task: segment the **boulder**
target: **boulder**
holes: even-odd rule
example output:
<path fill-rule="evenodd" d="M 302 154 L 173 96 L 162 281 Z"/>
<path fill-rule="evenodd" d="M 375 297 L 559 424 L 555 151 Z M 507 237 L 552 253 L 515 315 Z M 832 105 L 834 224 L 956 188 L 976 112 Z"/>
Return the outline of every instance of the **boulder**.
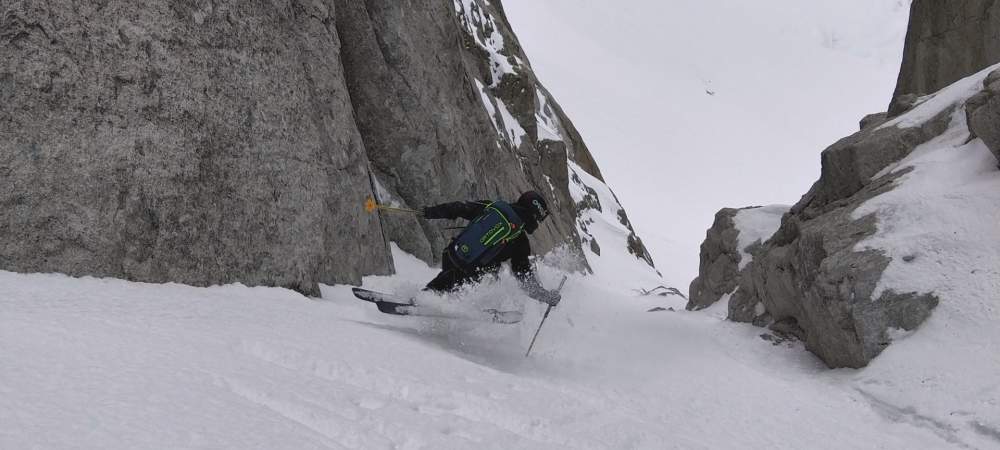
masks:
<path fill-rule="evenodd" d="M 873 177 L 890 164 L 909 154 L 915 147 L 939 135 L 947 128 L 953 108 L 940 113 L 934 118 L 919 126 L 904 128 L 893 126 L 882 126 L 865 129 L 834 144 L 821 153 L 821 177 L 792 209 L 792 213 L 810 219 L 823 214 L 831 208 L 846 204 L 848 200 L 873 181 Z"/>
<path fill-rule="evenodd" d="M 864 130 L 874 126 L 878 126 L 887 121 L 888 117 L 888 113 L 883 112 L 881 113 L 875 113 L 867 115 L 859 121 L 859 129 Z"/>
<path fill-rule="evenodd" d="M 706 240 L 702 243 L 700 255 L 699 277 L 692 282 L 689 290 L 690 298 L 686 310 L 698 310 L 707 308 L 735 291 L 745 273 L 762 246 L 777 229 L 783 214 L 789 210 L 787 206 L 776 205 L 764 207 L 757 206 L 738 209 L 725 208 L 717 212 L 714 223 L 707 233 Z"/>
<path fill-rule="evenodd" d="M 851 213 L 861 204 L 893 188 L 895 180 L 907 172 L 879 173 L 886 167 L 946 130 L 957 105 L 952 105 L 921 125 L 904 129 L 890 124 L 864 130 L 833 145 L 823 152 L 821 176 L 808 193 L 785 216 L 778 230 L 757 254 L 730 302 L 730 320 L 759 323 L 764 310 L 770 321 L 796 324 L 808 348 L 831 367 L 863 367 L 889 344 L 888 330 L 892 328 L 912 330 L 925 320 L 939 301 L 933 294 L 885 291 L 876 299 L 873 294 L 890 259 L 875 250 L 857 251 L 856 244 L 876 232 L 876 219 L 872 214 L 855 221 Z"/>

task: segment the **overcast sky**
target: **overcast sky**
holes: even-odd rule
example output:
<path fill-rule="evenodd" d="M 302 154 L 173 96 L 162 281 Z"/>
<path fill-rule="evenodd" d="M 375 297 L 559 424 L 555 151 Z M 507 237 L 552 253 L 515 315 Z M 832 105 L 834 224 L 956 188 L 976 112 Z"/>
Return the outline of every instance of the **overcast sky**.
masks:
<path fill-rule="evenodd" d="M 682 288 L 697 274 L 698 248 L 718 208 L 796 202 L 819 176 L 819 152 L 837 140 L 856 131 L 863 115 L 886 109 L 899 67 L 910 0 L 631 0 L 625 3 L 602 0 L 503 0 L 504 8 L 537 74 L 578 127 L 641 236 L 646 241 L 667 281 Z"/>

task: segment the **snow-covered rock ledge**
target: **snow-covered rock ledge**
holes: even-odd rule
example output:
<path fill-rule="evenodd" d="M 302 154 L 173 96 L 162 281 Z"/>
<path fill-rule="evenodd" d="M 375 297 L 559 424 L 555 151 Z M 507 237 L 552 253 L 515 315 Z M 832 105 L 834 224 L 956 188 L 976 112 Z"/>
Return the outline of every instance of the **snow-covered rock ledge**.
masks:
<path fill-rule="evenodd" d="M 739 285 L 740 278 L 753 260 L 754 255 L 779 227 L 782 215 L 789 211 L 789 206 L 781 205 L 773 205 L 764 207 L 751 207 L 738 209 L 724 208 L 717 213 L 712 227 L 708 230 L 700 252 L 699 277 L 692 282 L 690 288 L 690 299 L 686 308 L 690 310 L 703 310 L 722 300 L 728 300 Z"/>
<path fill-rule="evenodd" d="M 995 269 L 1000 253 L 1000 179 L 995 155 L 998 145 L 993 138 L 1000 132 L 994 97 L 1000 66 L 994 66 L 929 96 L 921 97 L 910 110 L 890 121 L 872 125 L 823 151 L 821 178 L 783 218 L 779 230 L 758 248 L 750 250 L 754 262 L 739 271 L 740 256 L 730 247 L 706 263 L 704 248 L 700 277 L 692 286 L 692 302 L 712 301 L 729 292 L 729 320 L 781 325 L 782 329 L 796 335 L 830 367 L 865 367 L 891 343 L 922 325 L 940 303 L 944 305 L 942 315 L 952 318 L 973 316 L 981 329 L 965 337 L 975 340 L 989 339 L 1000 345 L 1000 334 L 992 331 L 1000 320 L 995 292 L 1000 292 L 1000 271 Z M 734 245 L 734 236 L 722 237 L 716 240 Z M 707 247 L 719 246 L 710 231 Z M 953 330 L 947 338 L 957 339 Z"/>

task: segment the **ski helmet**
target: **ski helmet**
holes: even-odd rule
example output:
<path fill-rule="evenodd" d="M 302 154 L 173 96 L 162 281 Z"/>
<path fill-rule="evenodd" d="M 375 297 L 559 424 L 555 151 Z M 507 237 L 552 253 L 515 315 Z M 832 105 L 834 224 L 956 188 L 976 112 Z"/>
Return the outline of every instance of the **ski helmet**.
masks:
<path fill-rule="evenodd" d="M 545 220 L 549 214 L 549 211 L 545 199 L 538 193 L 534 191 L 527 191 L 520 196 L 516 203 L 521 207 L 531 212 L 532 215 L 535 219 L 539 223 Z"/>

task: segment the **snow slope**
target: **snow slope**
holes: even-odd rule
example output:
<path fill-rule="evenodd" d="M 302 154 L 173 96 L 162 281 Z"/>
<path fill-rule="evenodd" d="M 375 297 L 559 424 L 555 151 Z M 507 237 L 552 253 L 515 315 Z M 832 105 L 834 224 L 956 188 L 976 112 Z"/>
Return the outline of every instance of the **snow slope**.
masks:
<path fill-rule="evenodd" d="M 892 259 L 873 296 L 889 288 L 898 292 L 934 292 L 941 302 L 926 323 L 912 333 L 899 332 L 890 347 L 870 365 L 859 391 L 891 406 L 889 412 L 934 426 L 942 436 L 961 443 L 978 438 L 990 440 L 993 447 L 1000 447 L 1000 267 L 1000 176 L 996 159 L 980 138 L 971 141 L 963 102 L 982 89 L 984 79 L 1000 65 L 996 65 L 923 99 L 922 105 L 884 126 L 914 127 L 943 111 L 953 109 L 951 127 L 942 135 L 916 148 L 909 156 L 885 169 L 883 173 L 910 170 L 895 181 L 898 187 L 865 203 L 852 214 L 855 218 L 874 213 L 878 220 L 878 233 L 858 244 L 858 250 L 873 249 L 883 251 Z"/>
<path fill-rule="evenodd" d="M 321 300 L 308 299 L 287 290 L 236 286 L 205 288 L 0 272 L 0 448 L 241 448 L 553 449 L 558 448 L 724 449 L 729 448 L 946 448 L 954 445 L 920 421 L 898 420 L 855 388 L 860 373 L 827 370 L 799 346 L 775 346 L 756 337 L 760 330 L 693 312 L 645 312 L 652 306 L 682 307 L 682 299 L 635 297 L 621 287 L 592 278 L 572 278 L 565 288 L 563 304 L 550 315 L 531 359 L 522 355 L 542 313 L 538 304 L 525 304 L 528 320 L 514 327 L 386 316 L 352 297 L 346 286 L 327 287 Z M 366 278 L 366 286 L 412 292 L 435 271 L 396 249 L 396 264 L 407 276 Z M 509 275 L 463 301 L 520 304 Z M 551 287 L 560 275 L 547 267 L 542 270 L 543 281 Z M 899 374 L 881 372 L 863 380 L 889 382 Z"/>

